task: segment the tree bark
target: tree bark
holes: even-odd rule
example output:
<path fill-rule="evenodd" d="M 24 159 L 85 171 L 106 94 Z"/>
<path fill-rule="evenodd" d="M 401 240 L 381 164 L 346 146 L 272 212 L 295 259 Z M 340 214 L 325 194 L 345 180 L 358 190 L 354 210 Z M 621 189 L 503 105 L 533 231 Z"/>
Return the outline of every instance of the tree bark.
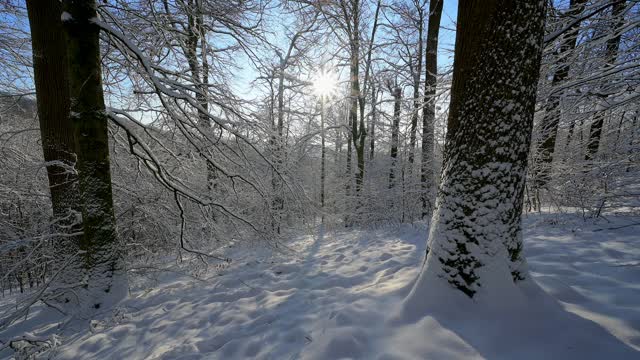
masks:
<path fill-rule="evenodd" d="M 355 190 L 356 202 L 359 203 L 358 195 L 359 196 L 363 186 L 365 167 L 364 151 L 366 134 L 365 124 L 363 116 L 358 117 L 359 104 L 361 103 L 361 110 L 364 111 L 364 103 L 361 98 L 360 79 L 360 0 L 347 2 L 341 0 L 340 4 L 343 13 L 344 19 L 347 24 L 346 28 L 349 41 L 350 60 L 349 64 L 350 86 L 350 96 L 349 123 L 351 131 L 350 136 L 355 151 L 357 171 L 355 178 Z M 351 154 L 349 146 L 347 155 L 349 160 Z M 351 164 L 348 161 L 347 166 L 350 171 Z"/>
<path fill-rule="evenodd" d="M 51 272 L 59 274 L 55 282 L 64 285 L 78 283 L 78 261 L 66 262 L 76 256 L 81 237 L 82 227 L 80 219 L 81 208 L 79 194 L 77 173 L 75 171 L 76 155 L 72 124 L 69 116 L 70 100 L 65 37 L 60 19 L 61 13 L 61 6 L 58 0 L 26 0 L 31 33 L 33 54 L 34 79 L 36 91 L 38 114 L 44 159 L 46 164 L 54 221 L 52 233 L 65 235 L 54 239 L 54 267 Z M 67 291 L 62 291 L 59 299 L 62 304 L 71 303 L 71 294 Z"/>
<path fill-rule="evenodd" d="M 62 18 L 67 40 L 67 52 L 71 105 L 71 119 L 74 130 L 78 161 L 78 171 L 82 202 L 83 236 L 79 248 L 84 251 L 83 257 L 87 281 L 85 286 L 87 299 L 81 299 L 81 305 L 97 309 L 110 300 L 115 301 L 126 294 L 126 278 L 117 236 L 112 196 L 107 122 L 101 78 L 101 70 L 99 40 L 99 27 L 96 23 L 96 2 L 88 0 L 64 0 Z"/>
<path fill-rule="evenodd" d="M 371 87 L 372 104 L 371 107 L 371 124 L 369 132 L 370 141 L 369 152 L 369 159 L 371 162 L 374 158 L 375 152 L 375 129 L 377 117 L 376 108 L 377 96 L 378 90 L 373 84 Z"/>
<path fill-rule="evenodd" d="M 369 86 L 372 81 L 370 76 L 372 61 L 373 49 L 377 31 L 379 24 L 378 25 L 379 16 L 382 5 L 381 0 L 377 0 L 376 6 L 368 49 L 367 48 L 365 67 L 363 86 L 360 92 L 359 103 L 361 123 L 361 141 L 363 149 L 363 158 L 364 156 L 364 148 L 366 133 L 364 129 L 365 110 L 366 94 Z M 372 120 L 371 131 L 374 131 L 375 113 L 376 93 L 374 85 L 371 85 L 372 91 Z M 371 133 L 370 148 L 371 146 L 370 159 L 373 159 L 373 154 L 374 142 L 373 133 Z M 364 164 L 364 157 L 363 159 L 363 166 Z"/>
<path fill-rule="evenodd" d="M 75 164 L 75 154 L 73 132 L 69 117 L 69 94 L 66 49 L 66 43 L 59 15 L 62 11 L 58 0 L 26 0 L 32 39 L 34 76 L 37 98 L 38 113 L 44 158 L 47 163 L 47 171 L 49 180 L 54 216 L 59 217 L 69 216 L 69 211 L 80 208 L 73 202 L 77 189 L 77 176 L 70 170 Z"/>
<path fill-rule="evenodd" d="M 325 132 L 325 96 L 321 94 L 321 114 L 320 112 L 321 120 L 321 157 L 321 172 L 320 176 L 321 184 L 320 194 L 322 217 L 322 224 L 324 224 L 325 216 L 325 193 L 326 171 L 326 155 Z"/>
<path fill-rule="evenodd" d="M 397 164 L 398 151 L 399 139 L 399 128 L 401 108 L 402 94 L 401 89 L 398 85 L 393 88 L 390 85 L 390 89 L 394 98 L 394 107 L 392 128 L 391 141 L 391 146 L 390 153 L 391 161 L 389 177 L 389 189 L 395 187 L 396 183 L 395 176 L 395 172 Z"/>
<path fill-rule="evenodd" d="M 358 120 L 358 100 L 360 96 L 359 65 L 359 40 L 354 37 L 351 49 L 350 80 L 351 84 L 351 106 L 350 111 L 351 137 L 356 154 L 357 169 L 355 181 L 355 195 L 358 196 L 362 190 L 365 170 L 364 163 L 364 152 L 366 132 L 364 126 L 364 120 L 361 116 Z"/>
<path fill-rule="evenodd" d="M 433 207 L 433 198 L 435 193 L 434 168 L 434 129 L 436 104 L 437 68 L 437 52 L 440 23 L 444 0 L 432 0 L 430 3 L 429 12 L 425 61 L 425 92 L 423 106 L 422 141 L 421 144 L 421 187 L 422 219 L 431 214 Z"/>
<path fill-rule="evenodd" d="M 441 184 L 428 242 L 428 254 L 420 276 L 405 305 L 420 307 L 430 290 L 430 282 L 441 281 L 471 297 L 481 290 L 484 294 L 500 292 L 509 283 L 524 279 L 526 275 L 522 253 L 521 218 L 527 161 L 530 145 L 543 36 L 545 0 L 522 1 L 492 0 L 488 1 L 465 1 L 459 3 L 452 89 Z"/>
<path fill-rule="evenodd" d="M 423 44 L 424 11 L 422 7 L 416 5 L 418 16 L 418 28 L 417 26 L 418 40 L 417 49 L 415 58 L 416 62 L 412 72 L 413 79 L 413 109 L 411 118 L 410 135 L 410 147 L 408 157 L 410 174 L 413 174 L 413 168 L 416 145 L 416 136 L 419 113 L 421 103 L 420 94 L 420 84 L 422 72 Z"/>

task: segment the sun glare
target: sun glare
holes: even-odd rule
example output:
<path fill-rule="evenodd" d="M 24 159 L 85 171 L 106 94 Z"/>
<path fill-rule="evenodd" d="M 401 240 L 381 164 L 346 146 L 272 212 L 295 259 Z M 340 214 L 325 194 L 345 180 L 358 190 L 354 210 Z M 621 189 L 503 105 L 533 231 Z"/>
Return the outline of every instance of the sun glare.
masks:
<path fill-rule="evenodd" d="M 337 77 L 333 72 L 327 71 L 322 71 L 317 74 L 314 80 L 313 85 L 314 89 L 314 93 L 319 96 L 327 96 L 332 94 L 336 89 L 337 81 Z"/>

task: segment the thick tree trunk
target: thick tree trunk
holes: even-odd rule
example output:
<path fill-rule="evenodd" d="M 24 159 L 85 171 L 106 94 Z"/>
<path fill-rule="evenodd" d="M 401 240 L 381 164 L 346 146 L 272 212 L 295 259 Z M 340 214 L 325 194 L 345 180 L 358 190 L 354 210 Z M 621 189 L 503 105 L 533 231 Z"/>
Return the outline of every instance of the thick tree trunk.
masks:
<path fill-rule="evenodd" d="M 549 180 L 554 151 L 559 123 L 561 118 L 560 104 L 564 92 L 557 92 L 549 97 L 545 105 L 545 113 L 540 125 L 540 137 L 538 141 L 536 151 L 538 152 L 533 169 L 536 189 L 544 186 Z M 575 49 L 580 26 L 579 22 L 572 26 L 566 34 L 559 48 L 557 58 L 557 67 L 553 75 L 551 87 L 555 87 L 567 80 L 570 70 L 570 63 L 569 54 Z M 577 16 L 582 13 L 587 0 L 570 0 L 570 7 L 564 15 L 568 21 L 571 21 Z"/>
<path fill-rule="evenodd" d="M 72 170 L 76 160 L 74 145 L 73 131 L 69 117 L 69 87 L 67 67 L 66 44 L 61 22 L 57 14 L 61 14 L 61 7 L 58 0 L 26 0 L 32 39 L 34 76 L 37 98 L 38 113 L 44 158 L 47 163 L 47 171 L 49 180 L 53 211 L 55 217 L 64 217 L 69 216 L 69 211 L 78 210 L 75 195 L 77 191 L 77 177 Z"/>
<path fill-rule="evenodd" d="M 126 277 L 121 259 L 122 252 L 118 245 L 112 196 L 107 121 L 101 79 L 101 70 L 99 40 L 99 26 L 94 22 L 97 18 L 95 1 L 65 0 L 63 4 L 63 12 L 62 18 L 67 40 L 67 51 L 71 105 L 71 117 L 77 149 L 79 182 L 82 196 L 83 237 L 79 248 L 84 251 L 83 257 L 87 281 L 85 286 L 87 298 L 81 300 L 81 305 L 97 309 L 110 300 L 117 300 L 126 294 Z"/>
<path fill-rule="evenodd" d="M 62 287 L 80 282 L 78 275 L 79 261 L 76 257 L 79 250 L 82 228 L 80 216 L 81 212 L 77 173 L 75 171 L 76 155 L 72 124 L 69 115 L 70 99 L 65 36 L 60 19 L 61 13 L 61 6 L 58 0 L 26 0 L 32 40 L 34 79 L 36 89 L 38 113 L 44 158 L 46 164 L 54 220 L 53 233 L 64 234 L 54 240 L 54 255 L 55 267 L 50 270 L 59 277 L 53 280 Z M 61 292 L 59 300 L 62 304 L 71 302 L 69 290 Z"/>
<path fill-rule="evenodd" d="M 522 254 L 521 219 L 527 161 L 530 144 L 543 34 L 545 0 L 521 1 L 492 0 L 488 1 L 467 1 L 459 3 L 452 90 L 441 185 L 428 242 L 428 254 L 420 276 L 405 305 L 419 308 L 431 290 L 430 283 L 443 281 L 470 297 L 481 291 L 485 294 L 495 293 L 526 276 Z"/>
<path fill-rule="evenodd" d="M 426 53 L 425 60 L 425 92 L 423 106 L 422 141 L 421 144 L 421 188 L 422 218 L 429 216 L 433 208 L 433 200 L 435 192 L 434 169 L 434 123 L 435 123 L 437 72 L 437 53 L 440 22 L 444 0 L 433 0 L 430 2 L 428 23 Z"/>

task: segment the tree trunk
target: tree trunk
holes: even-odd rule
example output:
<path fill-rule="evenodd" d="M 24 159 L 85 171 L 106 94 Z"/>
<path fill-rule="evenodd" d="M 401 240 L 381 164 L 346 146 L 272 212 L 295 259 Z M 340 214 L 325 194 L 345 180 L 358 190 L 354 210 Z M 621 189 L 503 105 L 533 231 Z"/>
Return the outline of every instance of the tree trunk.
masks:
<path fill-rule="evenodd" d="M 434 123 L 435 123 L 437 72 L 437 53 L 440 22 L 444 0 L 434 0 L 430 2 L 425 63 L 425 91 L 423 107 L 423 118 L 422 131 L 421 154 L 422 158 L 421 165 L 421 187 L 422 219 L 431 214 L 433 207 L 433 198 L 435 193 L 434 168 Z"/>
<path fill-rule="evenodd" d="M 617 2 L 612 5 L 612 21 L 614 22 L 613 29 L 614 36 L 608 39 L 606 43 L 605 66 L 605 70 L 614 67 L 616 62 L 621 39 L 621 35 L 620 30 L 624 24 L 623 13 L 626 8 L 626 2 Z M 598 110 L 595 114 L 590 130 L 590 133 L 585 156 L 585 160 L 590 161 L 594 158 L 598 151 L 602 136 L 602 132 L 605 115 L 605 110 Z M 606 102 L 606 97 L 603 101 Z"/>
<path fill-rule="evenodd" d="M 351 202 L 352 188 L 353 175 L 352 166 L 352 153 L 353 149 L 352 140 L 352 131 L 347 132 L 346 141 L 347 145 L 345 165 L 346 167 L 345 192 L 346 204 L 349 204 Z M 345 213 L 345 226 L 351 226 L 352 220 L 352 216 L 348 210 Z M 351 128 L 352 127 L 351 123 L 352 121 L 351 116 L 348 116 L 348 127 Z"/>
<path fill-rule="evenodd" d="M 533 168 L 536 189 L 545 186 L 549 179 L 556 141 L 558 128 L 561 116 L 560 107 L 560 102 L 563 95 L 562 91 L 550 95 L 545 105 L 545 113 L 540 125 L 540 137 L 537 144 L 537 152 L 536 163 Z M 551 85 L 553 89 L 568 79 L 570 68 L 569 56 L 575 48 L 580 26 L 579 22 L 572 26 L 566 34 L 559 48 L 557 58 L 557 68 L 554 72 Z M 570 0 L 570 7 L 563 16 L 569 21 L 571 21 L 577 16 L 581 14 L 586 4 L 586 0 Z"/>
<path fill-rule="evenodd" d="M 416 64 L 413 70 L 412 77 L 413 75 L 413 109 L 411 118 L 410 135 L 410 147 L 408 156 L 409 164 L 409 175 L 413 174 L 413 168 L 416 144 L 416 140 L 417 124 L 419 116 L 419 111 L 421 103 L 419 90 L 422 71 L 423 43 L 423 26 L 424 22 L 423 9 L 420 7 L 417 8 L 418 16 L 418 26 L 417 30 L 418 34 L 418 48 L 416 52 Z M 411 180 L 414 177 L 410 176 Z"/>
<path fill-rule="evenodd" d="M 274 129 L 272 129 L 274 138 L 273 158 L 275 169 L 272 178 L 272 190 L 274 194 L 274 198 L 272 202 L 273 219 L 272 228 L 276 233 L 280 234 L 280 224 L 284 207 L 284 202 L 282 184 L 280 171 L 282 171 L 284 159 L 284 140 L 283 136 L 284 126 L 284 115 L 285 111 L 284 100 L 284 75 L 286 68 L 288 58 L 288 54 L 287 57 L 281 60 L 278 79 L 277 96 L 277 122 Z"/>
<path fill-rule="evenodd" d="M 364 128 L 364 120 L 361 116 L 358 120 L 358 100 L 360 96 L 359 73 L 359 40 L 355 38 L 351 47 L 350 81 L 351 85 L 351 104 L 350 111 L 351 137 L 356 154 L 357 169 L 355 181 L 355 195 L 358 196 L 362 190 L 364 177 L 364 149 L 366 132 Z"/>
<path fill-rule="evenodd" d="M 190 0 L 185 3 L 181 3 L 187 18 L 186 31 L 186 37 L 182 49 L 190 69 L 195 95 L 198 105 L 195 109 L 198 115 L 198 125 L 203 129 L 203 133 L 209 134 L 213 124 L 209 117 L 208 95 L 209 89 L 209 65 L 207 57 L 207 48 L 206 29 L 204 25 L 204 13 L 201 0 L 194 1 Z M 208 160 L 204 153 L 199 154 L 205 159 L 207 171 L 207 191 L 212 192 L 217 189 L 218 181 L 218 175 L 216 167 L 212 162 Z M 163 2 L 166 14 L 169 18 L 174 30 L 181 32 L 175 25 L 177 22 L 173 18 L 169 11 L 170 8 L 167 0 Z M 200 55 L 198 55 L 198 47 L 200 47 Z"/>
<path fill-rule="evenodd" d="M 364 129 L 358 123 L 358 102 L 360 90 L 359 89 L 359 57 L 358 53 L 359 49 L 358 40 L 352 40 L 351 48 L 350 73 L 350 83 L 351 87 L 350 94 L 349 123 L 351 131 L 349 135 L 347 154 L 347 199 L 350 195 L 354 195 L 353 200 L 356 210 L 358 210 L 360 201 L 359 196 L 362 188 L 364 176 Z M 352 145 L 355 150 L 357 171 L 355 178 L 355 191 L 351 194 L 351 186 L 352 172 L 351 168 L 352 150 Z M 345 225 L 350 227 L 355 219 L 347 212 L 345 219 Z"/>
<path fill-rule="evenodd" d="M 391 161 L 389 177 L 389 189 L 395 187 L 396 183 L 395 176 L 395 172 L 397 164 L 398 151 L 399 139 L 399 128 L 401 108 L 401 100 L 402 95 L 400 86 L 396 86 L 392 91 L 392 94 L 394 98 L 394 108 L 392 128 L 391 141 L 391 148 L 390 153 Z"/>
<path fill-rule="evenodd" d="M 628 164 L 624 172 L 628 172 L 631 170 L 633 162 L 632 163 L 633 155 L 636 151 L 634 147 L 635 147 L 635 142 L 636 134 L 637 130 L 638 110 L 636 110 L 633 118 L 630 130 L 628 145 L 628 149 L 627 152 L 629 160 Z"/>
<path fill-rule="evenodd" d="M 453 80 L 441 185 L 428 241 L 428 254 L 420 276 L 404 307 L 422 307 L 435 282 L 452 287 L 471 297 L 480 291 L 484 294 L 496 294 L 526 276 L 522 254 L 521 219 L 527 161 L 530 144 L 543 34 L 545 0 L 527 1 L 488 0 L 459 2 Z"/>
<path fill-rule="evenodd" d="M 97 18 L 95 1 L 65 0 L 63 4 L 63 23 L 67 40 L 67 51 L 71 105 L 71 119 L 74 130 L 78 161 L 78 171 L 82 202 L 83 228 L 84 232 L 80 247 L 84 252 L 83 257 L 88 282 L 85 286 L 87 299 L 81 299 L 81 305 L 97 309 L 110 300 L 116 301 L 126 294 L 126 277 L 121 259 L 122 251 L 118 244 L 113 206 L 110 168 L 107 117 L 105 109 L 102 85 L 99 40 L 99 26 L 93 21 Z"/>
<path fill-rule="evenodd" d="M 363 149 L 363 169 L 364 167 L 364 150 L 366 133 L 364 128 L 365 110 L 366 94 L 370 83 L 372 83 L 370 74 L 372 66 L 372 58 L 376 34 L 379 24 L 378 25 L 379 16 L 382 5 L 381 0 L 378 0 L 376 4 L 376 9 L 374 13 L 373 23 L 366 56 L 365 68 L 363 85 L 359 92 L 359 102 L 361 122 L 361 141 Z M 373 159 L 374 155 L 374 140 L 373 135 L 375 124 L 376 90 L 375 85 L 371 84 L 372 94 L 371 104 L 372 108 L 371 113 L 371 122 L 370 159 Z M 355 21 L 358 26 L 358 18 L 356 13 Z M 359 30 L 358 29 L 355 36 L 359 36 Z"/>
<path fill-rule="evenodd" d="M 32 40 L 34 77 L 37 99 L 38 114 L 44 159 L 46 164 L 54 221 L 53 234 L 66 234 L 55 239 L 54 250 L 55 267 L 51 271 L 59 274 L 55 282 L 60 284 L 63 289 L 64 285 L 75 284 L 82 280 L 78 277 L 79 261 L 72 261 L 78 252 L 82 229 L 80 217 L 81 209 L 77 174 L 74 169 L 76 161 L 76 155 L 72 124 L 69 115 L 70 99 L 65 36 L 60 19 L 61 13 L 61 6 L 58 0 L 26 0 Z M 63 304 L 72 302 L 68 291 L 63 291 L 58 299 Z"/>
<path fill-rule="evenodd" d="M 322 216 L 322 224 L 324 224 L 325 212 L 325 193 L 326 171 L 326 155 L 325 132 L 325 96 L 321 94 L 321 114 L 320 112 L 321 120 L 321 171 L 320 178 L 321 182 L 320 197 Z"/>
<path fill-rule="evenodd" d="M 369 159 L 371 162 L 374 158 L 375 150 L 375 130 L 377 113 L 376 112 L 377 91 L 376 87 L 372 85 L 371 88 L 372 103 L 371 107 L 371 124 L 369 133 L 370 141 L 370 150 Z"/>

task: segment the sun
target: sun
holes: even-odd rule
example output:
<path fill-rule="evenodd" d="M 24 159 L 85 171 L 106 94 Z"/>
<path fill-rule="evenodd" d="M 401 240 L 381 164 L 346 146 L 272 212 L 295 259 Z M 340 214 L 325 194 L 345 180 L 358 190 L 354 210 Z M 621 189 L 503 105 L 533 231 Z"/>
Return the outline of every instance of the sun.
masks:
<path fill-rule="evenodd" d="M 337 79 L 336 74 L 330 71 L 323 71 L 318 72 L 313 82 L 314 93 L 318 96 L 328 96 L 336 91 Z"/>

